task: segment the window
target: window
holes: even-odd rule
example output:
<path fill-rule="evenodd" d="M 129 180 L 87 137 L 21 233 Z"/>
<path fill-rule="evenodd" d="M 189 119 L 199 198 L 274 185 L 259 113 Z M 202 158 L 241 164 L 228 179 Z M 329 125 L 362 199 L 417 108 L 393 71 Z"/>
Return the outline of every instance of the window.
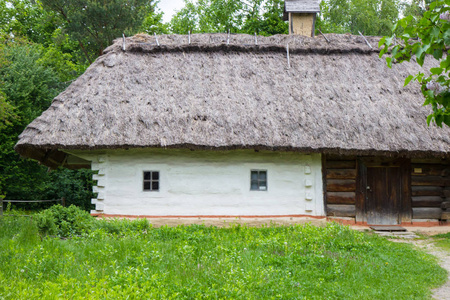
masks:
<path fill-rule="evenodd" d="M 159 171 L 144 171 L 143 174 L 143 191 L 159 191 Z"/>
<path fill-rule="evenodd" d="M 265 170 L 251 170 L 251 183 L 250 190 L 253 191 L 266 191 L 267 189 L 267 171 Z"/>

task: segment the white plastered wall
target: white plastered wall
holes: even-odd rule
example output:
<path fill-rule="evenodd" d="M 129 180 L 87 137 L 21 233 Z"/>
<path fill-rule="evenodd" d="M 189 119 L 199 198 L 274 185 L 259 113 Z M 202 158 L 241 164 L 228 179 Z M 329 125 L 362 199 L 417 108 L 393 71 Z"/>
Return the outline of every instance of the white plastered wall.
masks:
<path fill-rule="evenodd" d="M 93 178 L 98 181 L 94 190 L 97 194 L 97 199 L 92 199 L 97 209 L 92 213 L 101 213 L 115 215 L 168 216 L 270 216 L 301 215 L 324 216 L 321 164 L 321 154 L 305 154 L 290 152 L 280 152 L 244 150 L 226 151 L 198 151 L 167 149 L 137 149 L 135 150 L 113 150 L 102 152 L 71 152 L 80 157 L 92 161 L 92 169 L 99 171 Z M 267 170 L 267 191 L 250 191 L 250 170 Z M 143 191 L 143 171 L 160 171 L 160 190 L 156 192 Z"/>

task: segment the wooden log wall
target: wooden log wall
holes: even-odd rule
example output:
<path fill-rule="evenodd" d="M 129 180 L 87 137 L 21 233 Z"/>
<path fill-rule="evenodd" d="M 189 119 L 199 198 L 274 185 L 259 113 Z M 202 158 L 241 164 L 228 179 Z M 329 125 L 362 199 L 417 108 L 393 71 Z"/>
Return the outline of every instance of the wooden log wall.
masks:
<path fill-rule="evenodd" d="M 443 210 L 442 209 L 444 202 L 450 201 L 450 162 L 437 159 L 412 159 L 411 164 L 411 189 L 412 201 L 413 219 L 441 219 Z"/>
<path fill-rule="evenodd" d="M 326 183 L 326 206 L 327 216 L 344 217 L 355 217 L 356 213 L 355 205 L 356 201 L 356 187 L 357 167 L 356 156 L 326 156 L 324 160 L 324 168 Z"/>

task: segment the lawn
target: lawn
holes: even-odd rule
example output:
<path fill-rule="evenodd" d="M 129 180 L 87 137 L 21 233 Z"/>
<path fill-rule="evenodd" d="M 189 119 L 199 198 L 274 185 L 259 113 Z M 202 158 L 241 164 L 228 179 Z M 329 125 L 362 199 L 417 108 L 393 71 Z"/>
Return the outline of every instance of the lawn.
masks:
<path fill-rule="evenodd" d="M 440 234 L 433 236 L 436 242 L 436 245 L 445 249 L 445 250 L 450 251 L 450 232 L 445 234 Z"/>
<path fill-rule="evenodd" d="M 257 228 L 236 225 L 228 228 L 207 227 L 198 225 L 154 228 L 145 220 L 97 220 L 79 213 L 74 217 L 56 221 L 48 216 L 31 218 L 3 217 L 0 222 L 0 298 L 9 299 L 249 299 L 429 299 L 430 289 L 445 282 L 446 272 L 438 266 L 434 257 L 414 249 L 408 244 L 390 242 L 384 238 L 355 231 L 343 226 L 329 223 L 326 227 L 302 226 L 268 226 Z"/>

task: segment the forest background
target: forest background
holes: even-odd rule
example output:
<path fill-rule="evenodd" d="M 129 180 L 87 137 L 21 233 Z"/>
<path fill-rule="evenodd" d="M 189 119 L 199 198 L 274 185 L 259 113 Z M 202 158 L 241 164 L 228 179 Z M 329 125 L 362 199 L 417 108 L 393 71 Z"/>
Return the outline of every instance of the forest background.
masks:
<path fill-rule="evenodd" d="M 90 170 L 70 170 L 62 168 L 51 171 L 34 161 L 21 158 L 14 150 L 19 135 L 27 125 L 49 107 L 53 98 L 61 92 L 91 64 L 115 38 L 141 33 L 156 34 L 181 34 L 207 32 L 225 32 L 267 35 L 288 34 L 288 25 L 283 19 L 284 0 L 184 0 L 184 7 L 177 12 L 168 23 L 163 23 L 163 13 L 158 9 L 159 0 L 0 0 L 0 196 L 7 199 L 32 200 L 66 198 L 66 204 L 74 204 L 87 210 L 91 210 L 92 186 L 92 174 Z M 325 0 L 320 3 L 321 10 L 315 27 L 325 33 L 345 33 L 371 35 L 392 35 L 393 27 L 400 17 L 410 15 L 420 17 L 426 4 L 422 1 L 402 2 L 398 0 Z"/>

